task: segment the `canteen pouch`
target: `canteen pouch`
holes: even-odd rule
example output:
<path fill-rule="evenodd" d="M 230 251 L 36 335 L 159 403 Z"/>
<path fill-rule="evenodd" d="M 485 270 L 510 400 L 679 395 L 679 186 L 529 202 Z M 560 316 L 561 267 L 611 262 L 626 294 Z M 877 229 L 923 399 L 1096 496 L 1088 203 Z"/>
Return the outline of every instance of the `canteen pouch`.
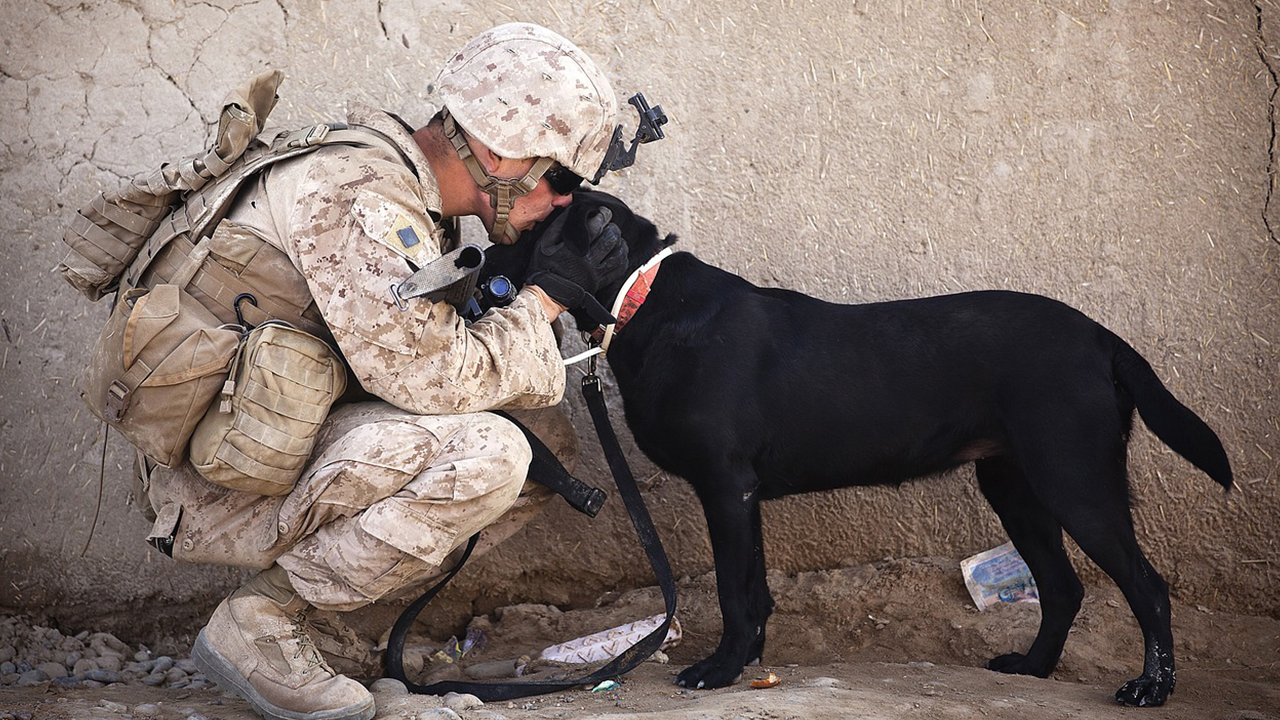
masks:
<path fill-rule="evenodd" d="M 346 370 L 342 361 L 326 342 L 288 324 L 276 321 L 262 324 L 249 333 L 221 393 L 221 400 L 208 408 L 191 437 L 190 458 L 193 466 L 209 482 L 230 489 L 258 495 L 281 496 L 292 490 L 309 458 L 322 422 L 346 387 Z"/>
<path fill-rule="evenodd" d="M 238 326 L 226 326 L 184 290 L 175 284 L 161 284 L 150 290 L 135 288 L 121 293 L 102 332 L 82 379 L 82 396 L 90 410 L 155 462 L 171 468 L 185 460 L 187 444 L 198 422 L 223 385 L 243 334 Z"/>

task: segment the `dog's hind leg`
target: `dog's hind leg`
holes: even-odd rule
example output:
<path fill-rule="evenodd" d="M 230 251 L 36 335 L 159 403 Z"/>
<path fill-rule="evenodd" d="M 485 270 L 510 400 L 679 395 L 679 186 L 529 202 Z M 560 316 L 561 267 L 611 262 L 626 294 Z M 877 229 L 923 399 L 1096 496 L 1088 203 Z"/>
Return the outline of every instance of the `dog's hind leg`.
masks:
<path fill-rule="evenodd" d="M 987 663 L 988 668 L 999 672 L 1047 677 L 1057 665 L 1070 628 L 1079 609 L 1083 595 L 1083 588 L 1064 549 L 1061 525 L 1035 496 L 1016 462 L 1006 456 L 977 460 L 976 471 L 980 489 L 998 515 L 1013 544 L 1029 567 L 1036 582 L 1041 604 L 1041 624 L 1038 634 L 1026 654 L 1014 652 L 994 658 Z"/>
<path fill-rule="evenodd" d="M 1175 666 L 1167 584 L 1143 555 L 1136 538 L 1128 502 L 1124 438 L 1118 426 L 1111 427 L 1105 422 L 1072 424 L 1073 443 L 1062 443 L 1072 434 L 1060 425 L 1056 443 L 1053 435 L 1039 435 L 1050 439 L 1041 447 L 1032 446 L 1020 460 L 1035 494 L 1084 552 L 1119 586 L 1136 618 L 1144 637 L 1144 665 L 1142 675 L 1124 684 L 1115 694 L 1116 700 L 1127 705 L 1154 706 L 1163 704 L 1173 689 Z"/>
<path fill-rule="evenodd" d="M 721 641 L 713 654 L 687 668 L 677 676 L 676 684 L 686 687 L 722 687 L 739 680 L 747 660 L 753 660 L 763 647 L 764 625 L 771 602 L 763 569 L 763 543 L 760 531 L 760 516 L 756 477 L 750 469 L 734 472 L 722 471 L 693 483 L 702 503 L 711 540 L 723 626 Z"/>

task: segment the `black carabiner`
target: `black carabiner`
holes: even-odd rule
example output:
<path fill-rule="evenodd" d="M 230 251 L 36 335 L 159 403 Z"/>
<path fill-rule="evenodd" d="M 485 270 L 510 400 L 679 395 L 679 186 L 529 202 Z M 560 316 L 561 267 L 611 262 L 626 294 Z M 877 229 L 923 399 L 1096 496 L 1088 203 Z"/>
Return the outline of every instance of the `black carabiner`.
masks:
<path fill-rule="evenodd" d="M 237 323 L 247 330 L 251 327 L 245 322 L 240 305 L 243 301 L 247 301 L 255 307 L 258 307 L 258 303 L 255 297 L 249 293 L 241 293 L 234 298 L 233 306 L 237 319 Z"/>

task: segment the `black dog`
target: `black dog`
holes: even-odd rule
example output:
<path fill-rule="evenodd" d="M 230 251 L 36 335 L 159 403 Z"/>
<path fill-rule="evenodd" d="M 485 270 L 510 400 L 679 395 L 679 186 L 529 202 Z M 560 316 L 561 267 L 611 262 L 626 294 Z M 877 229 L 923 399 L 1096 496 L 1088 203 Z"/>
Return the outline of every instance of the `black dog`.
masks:
<path fill-rule="evenodd" d="M 723 636 L 715 652 L 678 674 L 681 686 L 720 687 L 736 681 L 746 664 L 760 659 L 773 602 L 766 584 L 759 500 L 856 485 L 897 484 L 974 461 L 979 487 L 1034 575 L 1041 597 L 1042 625 L 1028 652 L 998 656 L 986 664 L 995 671 L 1047 677 L 1055 667 L 1084 594 L 1063 546 L 1063 529 L 1119 585 L 1140 625 L 1145 645 L 1143 674 L 1120 687 L 1115 698 L 1128 705 L 1162 705 L 1175 685 L 1168 587 L 1142 553 L 1135 538 L 1129 504 L 1126 451 L 1134 407 L 1158 438 L 1228 489 L 1233 483 L 1229 462 L 1216 434 L 1167 390 L 1143 358 L 1114 333 L 1062 303 L 1036 295 L 994 291 L 860 305 L 837 305 L 784 289 L 761 288 L 682 251 L 662 260 L 646 300 L 613 338 L 607 353 L 637 445 L 662 469 L 690 481 L 702 503 L 711 537 L 723 624 Z M 581 191 L 569 207 L 568 232 L 584 232 L 587 213 L 608 206 L 628 243 L 630 265 L 635 268 L 675 241 L 610 195 Z M 492 250 L 486 270 L 518 278 L 536 239 Z M 607 309 L 622 288 L 619 282 L 597 294 Z"/>

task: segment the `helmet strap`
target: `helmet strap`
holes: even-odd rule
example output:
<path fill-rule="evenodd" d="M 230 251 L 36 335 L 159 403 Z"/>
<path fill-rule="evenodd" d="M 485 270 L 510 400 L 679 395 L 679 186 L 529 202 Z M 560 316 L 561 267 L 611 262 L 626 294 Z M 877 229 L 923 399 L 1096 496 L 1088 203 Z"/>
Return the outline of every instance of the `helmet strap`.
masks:
<path fill-rule="evenodd" d="M 490 205 L 495 211 L 494 223 L 489 236 L 490 242 L 502 244 L 513 242 L 518 238 L 518 232 L 510 223 L 510 213 L 517 199 L 535 189 L 542 176 L 555 162 L 552 158 L 538 158 L 530 169 L 523 177 L 515 179 L 495 177 L 485 170 L 467 143 L 465 135 L 458 126 L 447 109 L 443 109 L 444 132 L 477 185 L 490 196 Z"/>

